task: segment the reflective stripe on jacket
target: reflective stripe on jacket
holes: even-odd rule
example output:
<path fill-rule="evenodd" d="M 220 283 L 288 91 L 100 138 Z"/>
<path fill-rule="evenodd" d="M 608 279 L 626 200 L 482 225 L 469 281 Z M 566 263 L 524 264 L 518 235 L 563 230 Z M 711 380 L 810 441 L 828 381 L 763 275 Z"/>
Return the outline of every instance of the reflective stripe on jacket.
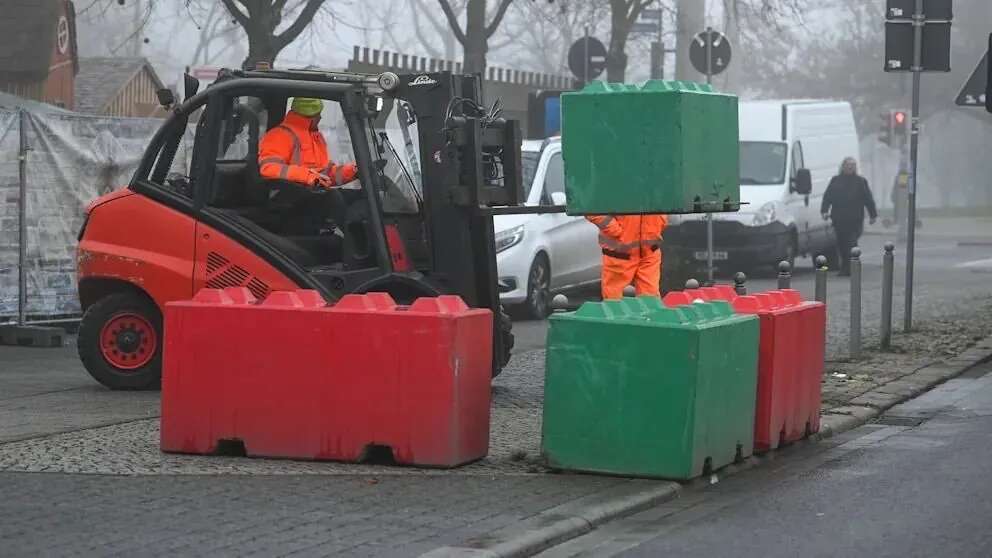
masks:
<path fill-rule="evenodd" d="M 288 112 L 282 123 L 268 131 L 260 141 L 258 162 L 260 175 L 265 178 L 285 180 L 313 187 L 320 173 L 332 178 L 335 186 L 349 182 L 355 178 L 355 168 L 353 164 L 337 165 L 330 160 L 326 143 L 322 134 L 317 129 L 311 129 L 312 119 L 304 117 L 294 112 Z"/>
<path fill-rule="evenodd" d="M 657 214 L 655 215 L 626 215 L 622 216 L 602 215 L 591 215 L 586 218 L 600 229 L 599 241 L 604 254 L 616 257 L 627 258 L 634 256 L 643 256 L 646 252 L 658 250 L 662 243 L 662 236 L 668 222 L 666 216 Z"/>

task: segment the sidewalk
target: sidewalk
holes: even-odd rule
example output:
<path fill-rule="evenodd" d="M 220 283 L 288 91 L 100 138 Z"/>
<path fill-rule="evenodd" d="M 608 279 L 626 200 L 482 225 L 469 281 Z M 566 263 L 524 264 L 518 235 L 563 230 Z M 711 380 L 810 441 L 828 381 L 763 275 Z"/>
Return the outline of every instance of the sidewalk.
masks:
<path fill-rule="evenodd" d="M 976 240 L 985 240 L 992 241 L 992 216 L 984 217 L 921 217 L 922 226 L 917 228 L 917 236 L 921 238 L 947 238 L 970 237 Z M 884 219 L 879 217 L 875 225 L 870 225 L 865 221 L 864 235 L 886 235 L 895 238 L 898 232 L 898 227 L 894 224 L 888 228 L 883 225 Z"/>

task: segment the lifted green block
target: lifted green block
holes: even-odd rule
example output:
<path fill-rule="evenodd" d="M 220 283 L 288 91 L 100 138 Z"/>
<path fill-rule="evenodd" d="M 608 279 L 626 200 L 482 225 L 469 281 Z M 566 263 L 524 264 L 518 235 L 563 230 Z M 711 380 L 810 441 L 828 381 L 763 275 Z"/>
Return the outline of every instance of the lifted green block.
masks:
<path fill-rule="evenodd" d="M 596 214 L 691 213 L 735 211 L 740 207 L 738 126 L 738 100 L 736 96 L 714 92 L 710 86 L 687 82 L 653 80 L 640 85 L 593 83 L 578 92 L 562 94 L 562 149 L 566 175 L 567 213 L 571 215 Z"/>
<path fill-rule="evenodd" d="M 584 304 L 577 312 L 551 316 L 546 362 L 542 449 L 550 465 L 558 469 L 673 479 L 690 479 L 752 454 L 757 374 L 759 325 L 755 316 L 734 314 L 728 303 L 716 302 L 669 309 L 654 297 Z"/>

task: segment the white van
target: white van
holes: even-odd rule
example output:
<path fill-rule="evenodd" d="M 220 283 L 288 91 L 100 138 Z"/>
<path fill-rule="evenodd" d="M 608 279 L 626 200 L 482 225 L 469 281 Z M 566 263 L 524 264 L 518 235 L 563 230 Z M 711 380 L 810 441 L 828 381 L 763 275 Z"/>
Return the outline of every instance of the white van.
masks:
<path fill-rule="evenodd" d="M 836 242 L 829 222 L 822 219 L 819 209 L 827 186 L 846 156 L 859 156 L 859 144 L 852 109 L 848 102 L 791 100 L 744 102 L 740 104 L 739 116 L 741 201 L 745 204 L 738 213 L 714 214 L 714 266 L 725 273 L 794 260 L 797 255 L 826 255 L 833 265 L 836 255 Z M 666 259 L 676 257 L 696 268 L 706 267 L 706 225 L 704 215 L 673 216 L 665 236 Z"/>

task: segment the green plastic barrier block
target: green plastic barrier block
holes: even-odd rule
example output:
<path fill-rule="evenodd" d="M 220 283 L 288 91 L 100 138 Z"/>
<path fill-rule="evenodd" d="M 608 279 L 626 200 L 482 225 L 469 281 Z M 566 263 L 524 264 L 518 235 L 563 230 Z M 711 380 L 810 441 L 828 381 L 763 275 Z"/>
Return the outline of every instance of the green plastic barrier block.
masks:
<path fill-rule="evenodd" d="M 640 85 L 593 82 L 580 91 L 562 94 L 562 149 L 566 173 L 567 213 L 571 215 L 598 214 L 688 213 L 738 211 L 740 204 L 738 126 L 738 100 L 736 96 L 714 92 L 710 86 L 687 82 L 653 80 Z"/>
<path fill-rule="evenodd" d="M 574 313 L 555 314 L 551 317 L 546 364 L 542 449 L 550 465 L 557 469 L 673 479 L 690 479 L 752 454 L 757 374 L 759 324 L 756 316 L 735 314 L 727 302 L 715 302 L 668 309 L 656 298 L 647 297 L 585 304 Z"/>

